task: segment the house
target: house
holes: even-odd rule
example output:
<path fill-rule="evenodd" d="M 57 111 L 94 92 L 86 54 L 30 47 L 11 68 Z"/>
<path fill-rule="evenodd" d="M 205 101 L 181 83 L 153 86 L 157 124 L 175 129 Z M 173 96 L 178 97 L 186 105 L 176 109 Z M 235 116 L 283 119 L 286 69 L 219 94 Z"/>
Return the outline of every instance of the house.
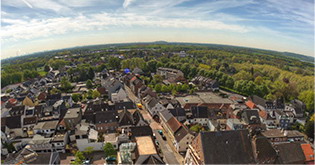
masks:
<path fill-rule="evenodd" d="M 157 96 L 156 92 L 153 91 L 150 87 L 142 86 L 142 88 L 140 88 L 138 94 L 138 98 L 144 99 L 142 98 L 144 98 L 148 95 L 150 95 L 152 97 L 156 97 Z"/>
<path fill-rule="evenodd" d="M 11 154 L 3 163 L 6 164 L 60 164 L 60 157 L 58 152 L 46 152 L 44 153 L 36 152 L 33 150 L 29 148 L 25 147 L 20 151 L 16 153 Z"/>
<path fill-rule="evenodd" d="M 169 118 L 165 124 L 165 121 L 162 125 L 162 126 L 166 131 L 171 139 L 169 140 L 172 142 L 173 146 L 178 153 L 182 153 L 187 151 L 188 146 L 194 137 L 189 131 L 187 127 L 180 123 L 176 118 L 172 116 L 172 117 Z"/>
<path fill-rule="evenodd" d="M 108 77 L 103 80 L 100 81 L 102 81 L 101 83 L 104 88 L 105 86 L 105 88 L 107 91 L 109 98 L 112 99 L 110 98 L 112 93 L 114 93 L 119 89 L 124 86 L 123 85 L 118 79 L 117 79 L 113 77 Z"/>
<path fill-rule="evenodd" d="M 245 129 L 245 127 L 243 123 L 238 119 L 232 118 L 234 119 L 230 118 L 228 118 L 226 123 L 227 125 L 227 130 L 240 130 Z"/>
<path fill-rule="evenodd" d="M 261 131 L 261 135 L 267 138 L 271 143 L 275 144 L 279 143 L 296 142 L 304 142 L 304 135 L 298 131 L 294 130 L 287 130 L 273 129 L 269 129 L 271 130 L 266 130 L 262 132 Z"/>
<path fill-rule="evenodd" d="M 158 113 L 166 109 L 162 104 L 160 104 L 156 98 L 152 98 L 150 102 L 148 104 L 147 108 L 152 117 L 155 117 L 153 116 L 158 115 Z"/>
<path fill-rule="evenodd" d="M 82 117 L 82 111 L 80 106 L 78 104 L 78 107 L 76 107 L 68 109 L 68 110 L 63 119 L 64 122 L 67 130 L 74 130 L 77 124 L 81 121 Z"/>
<path fill-rule="evenodd" d="M 267 100 L 264 99 L 256 95 L 252 95 L 254 96 L 250 96 L 250 100 L 254 103 L 257 105 L 255 106 L 259 105 L 266 109 L 267 111 L 277 109 L 277 106 L 274 105 L 274 102 Z"/>
<path fill-rule="evenodd" d="M 215 91 L 219 89 L 219 82 L 216 80 L 212 80 L 212 79 L 201 76 L 196 76 L 198 77 L 195 77 L 190 81 L 197 86 L 199 91 Z"/>
<path fill-rule="evenodd" d="M 197 137 L 193 140 L 191 145 L 190 145 L 185 157 L 185 164 L 255 164 L 255 158 L 253 153 L 252 146 L 248 130 L 234 130 L 232 131 L 205 132 L 200 132 Z"/>
<path fill-rule="evenodd" d="M 255 110 L 246 109 L 241 112 L 241 118 L 244 123 L 249 127 L 252 132 L 252 133 L 256 133 L 260 131 L 265 129 L 265 125 L 261 122 L 258 110 L 257 109 Z"/>
<path fill-rule="evenodd" d="M 65 95 L 64 97 L 63 95 L 61 99 L 66 103 L 64 104 L 68 107 L 72 107 L 74 103 L 72 99 L 71 95 Z"/>
<path fill-rule="evenodd" d="M 117 154 L 117 162 L 119 165 L 122 164 L 133 164 L 136 158 L 135 153 L 135 149 L 136 151 L 137 144 L 132 142 L 128 142 L 130 143 L 123 143 L 119 146 L 119 150 Z"/>
<path fill-rule="evenodd" d="M 151 137 L 153 136 L 153 132 L 150 126 L 136 126 L 134 127 L 130 127 L 130 135 L 129 135 L 131 139 L 135 139 L 136 137 L 145 136 L 151 136 Z"/>
<path fill-rule="evenodd" d="M 222 131 L 227 130 L 227 120 L 225 119 L 210 119 L 212 120 L 208 120 L 207 125 L 210 131 Z"/>
<path fill-rule="evenodd" d="M 22 123 L 21 116 L 12 116 L 10 117 L 2 117 L 1 120 L 2 132 L 7 134 L 11 138 L 27 136 L 26 132 L 22 130 Z"/>
<path fill-rule="evenodd" d="M 137 96 L 138 94 L 139 89 L 143 86 L 144 86 L 144 84 L 141 79 L 136 76 L 134 76 L 130 81 L 130 88 L 133 93 Z"/>
<path fill-rule="evenodd" d="M 118 111 L 118 110 L 129 109 L 136 109 L 136 107 L 134 103 L 135 102 L 130 101 L 132 100 L 126 99 L 128 100 L 124 100 L 120 102 L 117 102 L 113 105 L 115 110 Z"/>
<path fill-rule="evenodd" d="M 254 136 L 252 142 L 253 140 L 253 146 L 254 154 L 256 158 L 257 163 L 260 164 L 275 164 L 277 157 L 277 152 L 267 138 L 266 138 L 262 136 Z"/>
<path fill-rule="evenodd" d="M 306 160 L 305 159 L 305 164 L 309 164 L 314 163 L 314 151 L 311 146 L 310 144 L 304 143 L 305 144 L 301 144 L 301 147 L 305 156 Z"/>
<path fill-rule="evenodd" d="M 48 121 L 40 122 L 35 125 L 33 129 L 34 131 L 34 133 L 38 134 L 42 134 L 46 136 L 50 136 L 55 133 L 59 121 L 57 120 L 51 120 L 53 121 Z"/>
<path fill-rule="evenodd" d="M 159 67 L 157 70 L 156 74 L 161 75 L 166 80 L 168 81 L 166 82 L 173 83 L 184 80 L 184 75 L 182 71 L 176 69 L 168 68 Z"/>
<path fill-rule="evenodd" d="M 69 135 L 68 132 L 64 132 L 66 133 L 58 133 L 53 136 L 50 142 L 52 146 L 52 147 L 54 150 L 55 151 L 63 153 L 67 152 L 66 151 L 66 146 L 68 142 Z"/>
<path fill-rule="evenodd" d="M 158 153 L 152 138 L 151 136 L 143 136 L 139 137 L 135 137 L 135 141 L 137 145 L 136 152 L 135 150 L 136 159 L 135 164 L 165 164 L 161 158 L 158 154 Z"/>
<path fill-rule="evenodd" d="M 140 75 L 144 74 L 143 70 L 137 67 L 133 69 L 132 73 Z"/>
<path fill-rule="evenodd" d="M 304 115 L 305 109 L 306 111 L 306 105 L 301 101 L 296 99 L 294 100 L 293 100 L 289 103 L 291 103 L 291 106 L 294 110 L 293 111 L 296 117 L 299 118 L 303 117 Z"/>
<path fill-rule="evenodd" d="M 18 106 L 13 106 L 9 112 L 10 116 L 20 116 L 25 114 L 25 112 L 26 106 L 24 105 L 20 105 Z"/>
<path fill-rule="evenodd" d="M 194 124 L 196 123 L 200 124 L 204 126 L 206 126 L 208 121 L 209 115 L 208 108 L 205 106 L 192 106 L 191 109 L 191 116 L 189 116 L 188 115 L 187 120 L 190 124 Z"/>
<path fill-rule="evenodd" d="M 53 149 L 51 142 L 51 137 L 47 137 L 38 134 L 34 135 L 32 139 L 29 141 L 27 146 L 25 146 L 37 152 L 52 152 L 54 151 L 54 147 Z"/>
<path fill-rule="evenodd" d="M 210 109 L 220 109 L 224 111 L 226 111 L 231 107 L 229 106 L 233 103 L 230 99 L 226 98 L 223 98 L 219 96 L 212 92 L 196 92 L 196 94 L 195 95 L 191 95 L 176 97 L 175 99 L 180 103 L 181 107 L 187 110 L 191 108 L 193 106 L 207 106 L 209 110 Z"/>
<path fill-rule="evenodd" d="M 96 112 L 94 116 L 94 122 L 96 130 L 101 133 L 111 133 L 116 132 L 117 127 L 118 129 L 119 124 L 117 120 L 118 120 L 118 115 L 117 111 L 102 111 L 100 112 Z"/>
<path fill-rule="evenodd" d="M 242 119 L 246 124 L 251 125 L 259 124 L 261 123 L 259 115 L 258 110 L 250 110 L 246 109 L 244 110 L 243 110 L 241 115 Z"/>
<path fill-rule="evenodd" d="M 294 115 L 292 112 L 290 115 L 290 112 L 286 112 L 278 110 L 274 110 L 273 113 L 274 114 L 276 119 L 276 123 L 278 124 L 281 129 L 287 129 L 291 128 L 291 126 L 294 122 Z"/>
<path fill-rule="evenodd" d="M 98 151 L 104 150 L 103 149 L 104 141 L 99 141 L 98 136 L 98 131 L 94 130 L 93 128 L 89 128 L 89 124 L 82 121 L 81 123 L 76 126 L 75 133 L 74 135 L 69 138 L 76 143 L 79 150 L 84 152 L 87 147 L 93 147 L 93 150 Z"/>
<path fill-rule="evenodd" d="M 136 111 L 135 110 L 133 114 L 132 114 L 134 122 L 135 122 L 134 125 L 137 126 L 147 126 L 149 125 L 147 121 L 143 118 L 143 115 L 139 112 L 141 111 L 137 110 Z"/>
<path fill-rule="evenodd" d="M 135 124 L 134 118 L 132 114 L 125 108 L 123 111 L 118 114 L 119 118 L 118 123 L 120 127 L 127 128 Z"/>
<path fill-rule="evenodd" d="M 298 143 L 282 143 L 280 144 L 275 144 L 274 147 L 278 153 L 278 156 L 275 163 L 278 164 L 302 164 L 304 163 L 306 159 L 303 151 L 300 144 Z"/>
<path fill-rule="evenodd" d="M 171 109 L 169 109 L 169 111 L 178 121 L 183 122 L 186 120 L 186 113 L 184 108 L 178 107 L 177 108 Z"/>
<path fill-rule="evenodd" d="M 123 101 L 127 99 L 127 94 L 123 88 L 121 88 L 116 92 L 111 94 L 111 98 L 112 102 L 116 103 L 114 102 L 119 102 Z"/>
<path fill-rule="evenodd" d="M 175 150 L 179 153 L 185 153 L 187 150 L 189 145 L 195 136 L 191 133 L 187 127 L 183 125 L 181 125 L 181 127 L 176 131 L 175 131 L 173 136 L 170 137 L 172 137 L 174 136 L 173 144 L 175 148 Z"/>

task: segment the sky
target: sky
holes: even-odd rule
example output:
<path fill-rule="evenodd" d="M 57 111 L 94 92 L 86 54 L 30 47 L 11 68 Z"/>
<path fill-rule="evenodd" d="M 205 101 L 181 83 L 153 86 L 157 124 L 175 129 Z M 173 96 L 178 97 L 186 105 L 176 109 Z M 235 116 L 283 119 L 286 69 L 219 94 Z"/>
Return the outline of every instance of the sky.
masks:
<path fill-rule="evenodd" d="M 1 0 L 1 59 L 41 51 L 96 44 L 119 43 L 160 41 L 222 44 L 250 47 L 298 53 L 314 57 L 314 0 L 308 0 L 192 0 Z"/>

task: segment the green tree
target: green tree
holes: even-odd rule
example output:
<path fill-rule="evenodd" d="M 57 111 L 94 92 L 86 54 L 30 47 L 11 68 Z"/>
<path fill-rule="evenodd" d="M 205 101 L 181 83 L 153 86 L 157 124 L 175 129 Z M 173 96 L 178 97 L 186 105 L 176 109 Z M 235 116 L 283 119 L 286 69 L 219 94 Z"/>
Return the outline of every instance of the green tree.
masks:
<path fill-rule="evenodd" d="M 165 93 L 168 92 L 169 92 L 168 86 L 163 84 L 161 88 L 161 92 Z"/>
<path fill-rule="evenodd" d="M 89 79 L 94 79 L 95 75 L 94 70 L 92 67 L 89 67 L 88 74 Z"/>
<path fill-rule="evenodd" d="M 78 93 L 73 93 L 72 95 L 72 99 L 74 102 L 78 102 L 82 100 L 82 95 Z"/>
<path fill-rule="evenodd" d="M 89 78 L 86 83 L 86 87 L 89 89 L 93 88 L 93 84 L 91 80 Z"/>
<path fill-rule="evenodd" d="M 201 131 L 204 131 L 203 125 L 202 127 L 200 124 L 195 124 L 197 125 L 193 125 L 190 129 L 190 130 L 195 132 L 198 133 Z"/>
<path fill-rule="evenodd" d="M 233 76 L 234 79 L 237 80 L 252 80 L 252 76 L 251 73 L 247 72 L 248 71 L 241 70 L 241 71 L 237 73 L 234 75 Z"/>
<path fill-rule="evenodd" d="M 102 95 L 96 90 L 94 90 L 92 94 L 93 99 L 98 98 Z"/>
<path fill-rule="evenodd" d="M 305 134 L 309 137 L 314 139 L 314 114 L 313 114 L 310 119 L 306 122 L 305 127 Z"/>
<path fill-rule="evenodd" d="M 110 143 L 106 143 L 103 148 L 104 152 L 106 157 L 112 156 L 116 156 L 116 151 L 112 144 Z"/>
<path fill-rule="evenodd" d="M 68 91 L 72 89 L 72 86 L 70 82 L 66 77 L 62 77 L 60 84 L 61 84 L 61 88 L 62 90 L 67 92 Z"/>
<path fill-rule="evenodd" d="M 75 161 L 70 164 L 80 165 L 84 163 L 83 162 L 85 159 L 83 152 L 79 151 L 78 150 L 75 154 Z"/>
<path fill-rule="evenodd" d="M 47 65 L 44 66 L 44 71 L 47 72 L 51 71 L 50 70 L 50 67 Z"/>
<path fill-rule="evenodd" d="M 89 156 L 93 153 L 94 149 L 94 148 L 90 146 L 91 147 L 86 147 L 84 151 L 84 153 L 86 156 L 87 157 L 91 157 Z"/>
<path fill-rule="evenodd" d="M 312 90 L 307 90 L 302 92 L 301 92 L 299 96 L 298 95 L 299 100 L 300 100 L 305 103 L 306 107 L 306 109 L 310 112 L 314 112 L 314 91 Z"/>
<path fill-rule="evenodd" d="M 121 65 L 120 62 L 121 64 L 121 59 L 120 59 L 116 57 L 110 57 L 108 63 L 109 67 L 112 69 L 114 69 L 119 70 Z"/>
<path fill-rule="evenodd" d="M 154 88 L 154 90 L 158 93 L 160 93 L 162 91 L 162 87 L 161 84 L 156 84 Z"/>
<path fill-rule="evenodd" d="M 62 92 L 58 89 L 56 88 L 54 88 L 50 90 L 50 94 L 53 94 L 51 95 L 60 93 Z"/>

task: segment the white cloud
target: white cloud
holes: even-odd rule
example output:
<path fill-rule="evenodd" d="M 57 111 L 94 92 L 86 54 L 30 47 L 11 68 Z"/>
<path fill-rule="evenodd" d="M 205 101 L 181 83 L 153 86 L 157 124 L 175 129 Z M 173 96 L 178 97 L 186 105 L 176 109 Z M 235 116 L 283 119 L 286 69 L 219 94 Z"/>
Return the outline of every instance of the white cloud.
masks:
<path fill-rule="evenodd" d="M 207 20 L 188 19 L 160 18 L 137 15 L 130 13 L 118 14 L 114 14 L 102 13 L 100 14 L 94 14 L 87 16 L 66 17 L 54 18 L 50 19 L 42 20 L 35 19 L 28 21 L 13 19 L 4 19 L 1 21 L 12 24 L 7 26 L 2 27 L 2 37 L 3 41 L 7 41 L 45 37 L 72 32 L 76 32 L 96 30 L 103 30 L 109 26 L 118 26 L 122 27 L 139 26 L 152 27 L 175 28 L 203 29 L 216 30 L 221 30 L 232 31 L 242 33 L 249 31 L 246 27 L 237 25 L 223 23 L 223 22 Z"/>
<path fill-rule="evenodd" d="M 124 0 L 123 7 L 123 8 L 127 8 L 132 2 L 133 1 L 135 0 Z"/>

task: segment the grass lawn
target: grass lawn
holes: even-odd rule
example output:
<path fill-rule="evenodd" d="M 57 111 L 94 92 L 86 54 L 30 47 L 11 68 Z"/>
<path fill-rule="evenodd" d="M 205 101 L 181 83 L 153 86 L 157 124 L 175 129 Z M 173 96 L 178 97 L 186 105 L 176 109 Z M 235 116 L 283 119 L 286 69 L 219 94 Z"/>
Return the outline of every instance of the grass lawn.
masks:
<path fill-rule="evenodd" d="M 46 76 L 47 72 L 43 71 L 38 71 L 39 75 L 42 77 Z"/>

